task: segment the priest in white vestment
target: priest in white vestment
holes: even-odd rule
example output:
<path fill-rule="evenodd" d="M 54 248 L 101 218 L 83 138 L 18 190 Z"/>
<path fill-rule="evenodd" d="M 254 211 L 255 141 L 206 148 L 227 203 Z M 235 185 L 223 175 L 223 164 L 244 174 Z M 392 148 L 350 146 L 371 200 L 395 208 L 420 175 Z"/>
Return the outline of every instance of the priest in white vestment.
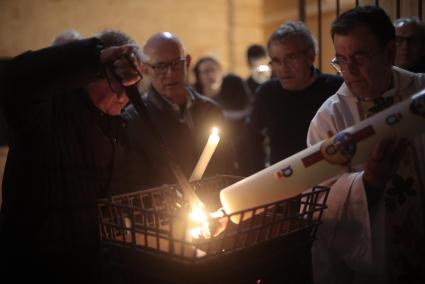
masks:
<path fill-rule="evenodd" d="M 331 188 L 327 203 L 329 207 L 322 217 L 323 224 L 319 228 L 316 240 L 313 244 L 313 266 L 315 283 L 425 283 L 424 211 L 425 173 L 425 134 L 409 141 L 401 137 L 383 140 L 375 146 L 368 161 L 363 165 L 329 182 Z M 381 8 L 370 6 L 362 6 L 341 14 L 333 24 L 331 32 L 336 54 L 333 65 L 344 78 L 344 83 L 338 91 L 323 104 L 310 124 L 307 140 L 308 145 L 313 145 L 339 132 L 412 95 L 425 87 L 425 75 L 412 73 L 392 66 L 395 52 L 395 33 L 390 19 Z"/>

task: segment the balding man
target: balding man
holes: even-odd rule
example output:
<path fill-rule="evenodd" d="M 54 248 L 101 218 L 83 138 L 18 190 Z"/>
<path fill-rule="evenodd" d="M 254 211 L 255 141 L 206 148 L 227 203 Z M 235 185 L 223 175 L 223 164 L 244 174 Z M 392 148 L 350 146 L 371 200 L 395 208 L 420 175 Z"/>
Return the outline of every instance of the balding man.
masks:
<path fill-rule="evenodd" d="M 178 162 L 186 176 L 190 176 L 205 145 L 212 128 L 218 126 L 221 139 L 204 176 L 209 176 L 217 174 L 231 174 L 235 172 L 233 153 L 221 110 L 215 102 L 199 94 L 189 87 L 187 80 L 188 69 L 191 61 L 190 55 L 186 53 L 181 40 L 173 34 L 166 32 L 161 32 L 150 37 L 145 44 L 143 49 L 144 57 L 142 67 L 143 74 L 151 84 L 143 99 L 151 119 L 174 157 Z M 128 169 L 125 169 L 128 185 L 124 188 L 128 191 L 162 185 L 166 183 L 176 183 L 175 179 L 167 165 L 167 161 L 157 141 L 151 137 L 145 123 L 138 115 L 134 108 L 131 106 L 126 109 L 126 117 L 129 122 L 127 129 L 129 133 L 131 150 L 128 160 Z M 151 173 L 140 173 L 140 166 L 147 161 L 151 166 Z"/>
<path fill-rule="evenodd" d="M 421 21 L 416 17 L 412 17 L 401 18 L 394 21 L 396 36 L 396 48 L 395 65 L 415 73 L 425 73 L 425 23 Z"/>
<path fill-rule="evenodd" d="M 67 29 L 59 34 L 55 37 L 52 43 L 52 45 L 57 45 L 66 43 L 72 41 L 80 39 L 82 39 L 82 38 L 81 34 L 77 31 L 73 29 Z"/>

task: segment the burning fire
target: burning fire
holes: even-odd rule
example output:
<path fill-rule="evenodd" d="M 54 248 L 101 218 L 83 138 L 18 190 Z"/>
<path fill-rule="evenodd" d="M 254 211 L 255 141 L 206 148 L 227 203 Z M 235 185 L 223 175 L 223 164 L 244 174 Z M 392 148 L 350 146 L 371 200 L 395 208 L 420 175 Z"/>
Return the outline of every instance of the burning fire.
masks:
<path fill-rule="evenodd" d="M 223 231 L 223 226 L 217 226 L 216 224 L 220 223 L 219 218 L 223 218 L 224 214 L 223 210 L 219 209 L 218 211 L 207 214 L 203 206 L 196 206 L 189 215 L 190 220 L 194 222 L 197 226 L 191 229 L 190 230 L 190 234 L 193 239 L 197 239 L 201 238 L 208 239 L 212 237 L 217 235 Z M 212 234 L 211 230 L 210 221 L 213 220 L 215 226 Z"/>
<path fill-rule="evenodd" d="M 195 239 L 199 239 L 200 237 L 209 238 L 211 237 L 211 233 L 209 227 L 208 215 L 206 213 L 203 207 L 204 206 L 195 206 L 192 210 L 189 215 L 190 220 L 197 225 L 197 226 L 191 229 L 190 230 L 190 235 Z"/>

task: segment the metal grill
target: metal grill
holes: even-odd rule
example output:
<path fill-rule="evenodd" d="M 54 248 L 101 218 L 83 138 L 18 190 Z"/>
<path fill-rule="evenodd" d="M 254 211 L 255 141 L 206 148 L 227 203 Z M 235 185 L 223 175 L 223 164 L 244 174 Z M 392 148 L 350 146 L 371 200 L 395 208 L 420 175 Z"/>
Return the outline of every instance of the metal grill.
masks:
<path fill-rule="evenodd" d="M 324 209 L 329 188 L 317 187 L 308 192 L 292 198 L 226 215 L 219 222 L 224 229 L 223 233 L 208 239 L 191 240 L 188 233 L 189 223 L 186 213 L 175 204 L 182 202 L 176 184 L 152 189 L 114 196 L 109 200 L 100 200 L 99 205 L 102 244 L 109 250 L 109 260 L 128 271 L 132 271 L 143 279 L 162 283 L 181 283 L 182 271 L 198 271 L 184 283 L 202 283 L 203 271 L 208 270 L 210 275 L 212 267 L 220 267 L 230 259 L 235 259 L 233 264 L 242 269 L 249 265 L 241 265 L 243 256 L 255 252 L 257 261 L 260 254 L 267 254 L 284 244 L 292 248 L 301 247 L 308 253 Z M 218 176 L 213 178 L 191 183 L 202 201 L 212 211 L 220 208 L 219 191 L 242 178 L 233 176 Z M 157 263 L 158 267 L 176 267 L 176 275 L 166 274 L 171 278 L 167 281 L 158 279 L 159 275 L 152 267 L 148 272 L 142 268 L 138 269 L 138 265 L 145 266 L 146 262 Z M 254 279 L 263 279 L 265 275 L 251 275 L 246 283 L 253 283 Z M 244 283 L 238 276 L 232 283 Z M 226 281 L 237 275 L 226 274 Z M 237 224 L 232 222 L 235 218 L 242 221 Z M 209 277 L 212 282 L 218 281 L 215 275 L 213 280 Z M 174 282 L 170 279 L 176 279 L 180 281 Z"/>
<path fill-rule="evenodd" d="M 377 0 L 373 1 L 369 0 L 337 0 L 333 1 L 315 0 L 317 5 L 316 11 L 307 10 L 308 7 L 313 7 L 313 5 L 307 7 L 306 3 L 310 2 L 314 3 L 314 1 L 298 0 L 299 6 L 298 12 L 299 14 L 299 20 L 304 21 L 306 20 L 308 14 L 317 14 L 317 41 L 319 53 L 318 54 L 318 68 L 323 71 L 322 44 L 324 41 L 323 34 L 329 33 L 330 27 L 324 26 L 322 17 L 327 17 L 323 11 L 323 9 L 329 7 L 329 3 L 334 2 L 334 6 L 335 16 L 339 16 L 342 12 L 355 7 L 367 5 L 374 5 L 382 7 L 390 16 L 392 20 L 407 16 L 416 16 L 421 20 L 423 20 L 423 0 L 416 0 L 406 1 L 408 5 L 401 5 L 401 0 L 389 1 L 381 1 Z M 408 14 L 409 10 L 412 14 Z"/>

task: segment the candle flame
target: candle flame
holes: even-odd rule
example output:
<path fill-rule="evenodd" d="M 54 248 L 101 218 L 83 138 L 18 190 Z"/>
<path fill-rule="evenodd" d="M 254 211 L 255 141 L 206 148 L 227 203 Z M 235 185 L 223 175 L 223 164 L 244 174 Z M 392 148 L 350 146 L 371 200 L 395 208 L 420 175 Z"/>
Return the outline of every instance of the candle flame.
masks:
<path fill-rule="evenodd" d="M 193 209 L 193 211 L 189 214 L 189 218 L 197 223 L 197 226 L 189 230 L 191 235 L 193 239 L 197 239 L 201 238 L 208 239 L 214 236 L 214 237 L 218 235 L 225 230 L 227 218 L 223 218 L 225 214 L 222 208 L 214 212 L 211 212 L 207 215 L 203 209 L 203 207 L 198 207 Z M 210 221 L 212 220 L 213 225 L 211 227 Z"/>
<path fill-rule="evenodd" d="M 195 206 L 192 211 L 193 212 L 189 213 L 189 217 L 194 221 L 198 222 L 199 223 L 203 223 L 207 221 L 207 216 L 204 211 L 202 207 L 200 206 Z"/>
<path fill-rule="evenodd" d="M 199 205 L 193 207 L 192 212 L 189 213 L 189 218 L 196 223 L 197 226 L 191 229 L 190 230 L 190 234 L 192 238 L 199 239 L 200 237 L 209 238 L 211 237 L 211 233 L 209 227 L 208 216 L 205 212 L 204 208 L 201 204 L 197 204 Z"/>
<path fill-rule="evenodd" d="M 217 127 L 213 127 L 211 133 L 212 134 L 216 134 L 217 135 L 219 131 Z"/>
<path fill-rule="evenodd" d="M 211 237 L 211 233 L 209 227 L 209 222 L 206 222 L 201 225 L 201 226 L 193 228 L 190 231 L 192 238 L 197 239 L 201 238 L 202 237 L 206 239 L 208 239 Z"/>

